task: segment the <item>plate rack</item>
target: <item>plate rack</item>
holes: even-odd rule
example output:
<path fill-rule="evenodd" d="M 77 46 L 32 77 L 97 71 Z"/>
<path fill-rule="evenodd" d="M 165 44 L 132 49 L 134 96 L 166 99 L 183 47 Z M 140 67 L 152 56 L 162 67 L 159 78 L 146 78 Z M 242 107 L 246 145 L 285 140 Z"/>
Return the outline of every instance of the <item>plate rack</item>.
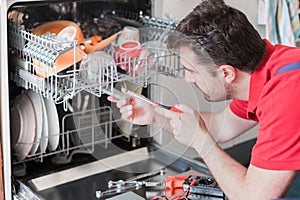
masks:
<path fill-rule="evenodd" d="M 20 157 L 26 158 L 23 160 L 14 160 L 14 164 L 22 163 L 33 160 L 43 162 L 43 159 L 48 156 L 59 154 L 66 156 L 66 159 L 72 152 L 87 153 L 92 155 L 96 158 L 100 156 L 95 149 L 97 145 L 101 145 L 102 147 L 106 148 L 110 141 L 117 138 L 122 137 L 122 135 L 113 135 L 112 129 L 114 124 L 122 119 L 113 119 L 113 113 L 110 107 L 105 106 L 103 107 L 95 107 L 85 111 L 76 112 L 65 115 L 62 119 L 62 131 L 57 135 L 50 135 L 43 137 L 38 140 L 40 149 L 45 148 L 41 146 L 44 143 L 41 141 L 50 141 L 55 138 L 59 137 L 59 146 L 54 150 L 50 150 L 48 147 L 45 152 L 40 152 L 39 150 L 33 153 L 26 155 L 22 155 L 22 152 L 14 152 L 15 158 Z M 34 143 L 27 143 L 22 145 L 34 146 Z"/>

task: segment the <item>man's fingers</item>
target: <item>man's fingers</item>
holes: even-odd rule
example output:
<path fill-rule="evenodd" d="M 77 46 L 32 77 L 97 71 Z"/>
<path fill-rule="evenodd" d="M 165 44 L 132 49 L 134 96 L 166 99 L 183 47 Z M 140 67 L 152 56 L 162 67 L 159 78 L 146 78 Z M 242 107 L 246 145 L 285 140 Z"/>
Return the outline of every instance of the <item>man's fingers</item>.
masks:
<path fill-rule="evenodd" d="M 133 114 L 132 110 L 124 113 L 122 113 L 122 118 L 128 120 L 131 118 L 132 118 L 132 114 Z"/>
<path fill-rule="evenodd" d="M 117 107 L 120 108 L 124 107 L 127 103 L 127 100 L 123 99 L 121 99 L 117 101 Z"/>
<path fill-rule="evenodd" d="M 132 111 L 132 105 L 128 105 L 128 106 L 121 107 L 120 109 L 120 113 L 124 114 L 122 113 L 128 113 L 126 112 Z"/>
<path fill-rule="evenodd" d="M 107 99 L 108 100 L 114 103 L 116 103 L 120 100 L 112 96 L 108 96 Z"/>
<path fill-rule="evenodd" d="M 107 99 L 112 102 L 115 103 L 116 103 L 117 107 L 120 108 L 126 105 L 127 104 L 127 100 L 125 99 L 119 99 L 112 96 L 108 96 Z"/>
<path fill-rule="evenodd" d="M 109 96 L 106 98 L 110 101 L 114 103 L 116 103 L 117 107 L 120 108 L 126 105 L 127 104 L 127 100 L 123 99 L 118 99 L 112 96 Z"/>

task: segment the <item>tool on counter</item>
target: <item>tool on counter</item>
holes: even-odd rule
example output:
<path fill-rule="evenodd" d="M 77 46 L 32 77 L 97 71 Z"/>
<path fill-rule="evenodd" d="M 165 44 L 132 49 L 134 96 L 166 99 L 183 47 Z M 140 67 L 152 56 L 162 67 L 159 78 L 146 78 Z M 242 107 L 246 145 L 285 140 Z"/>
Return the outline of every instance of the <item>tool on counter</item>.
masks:
<path fill-rule="evenodd" d="M 197 181 L 196 180 L 192 180 L 186 188 L 183 188 L 181 183 L 180 185 L 181 189 L 181 191 L 177 193 L 167 197 L 166 195 L 160 196 L 156 196 L 150 199 L 153 200 L 190 200 L 186 197 L 188 196 L 190 191 L 190 187 L 191 187 L 197 184 Z M 180 178 L 184 177 L 185 175 L 184 176 L 180 176 Z M 166 192 L 167 194 L 167 191 Z"/>
<path fill-rule="evenodd" d="M 197 200 L 201 199 L 220 200 L 227 200 L 226 196 L 218 185 L 214 178 L 209 176 L 203 176 L 195 174 L 190 175 L 186 174 L 179 176 L 168 176 L 166 179 L 166 195 L 153 197 L 151 200 Z"/>
<path fill-rule="evenodd" d="M 194 200 L 198 199 L 207 198 L 218 200 L 225 199 L 227 198 L 213 177 L 205 176 L 197 176 L 191 175 L 184 181 L 183 185 L 183 189 L 185 190 L 189 190 L 188 196 L 187 194 L 188 199 Z"/>
<path fill-rule="evenodd" d="M 166 169 L 162 168 L 164 169 L 158 169 L 160 170 L 153 171 L 146 173 L 138 175 L 128 179 L 126 180 L 131 181 L 145 179 L 159 175 L 162 177 L 164 176 L 165 173 L 166 175 Z"/>
<path fill-rule="evenodd" d="M 143 186 L 148 187 L 154 187 L 159 186 L 163 184 L 163 178 L 159 181 L 146 180 L 151 177 L 153 177 L 159 175 L 163 177 L 166 172 L 166 170 L 165 169 L 161 169 L 159 170 L 150 172 L 139 175 L 126 180 L 121 180 L 115 181 L 109 180 L 108 185 L 109 190 L 103 191 L 99 191 L 101 190 L 96 191 L 96 197 L 99 198 L 106 196 L 117 194 L 121 192 L 127 191 L 130 190 L 137 190 L 143 187 Z"/>

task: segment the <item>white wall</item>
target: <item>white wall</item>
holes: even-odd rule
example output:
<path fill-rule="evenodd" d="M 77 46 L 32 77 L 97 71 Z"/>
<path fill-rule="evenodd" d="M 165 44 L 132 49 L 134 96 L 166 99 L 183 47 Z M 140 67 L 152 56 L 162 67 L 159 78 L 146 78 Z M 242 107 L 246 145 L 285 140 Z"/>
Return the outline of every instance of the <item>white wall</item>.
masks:
<path fill-rule="evenodd" d="M 161 76 L 160 86 L 155 87 L 156 91 L 156 95 L 155 96 L 157 100 L 166 104 L 185 103 L 198 110 L 204 111 L 208 111 L 217 112 L 223 109 L 229 102 L 208 103 L 208 102 L 204 100 L 202 93 L 193 86 L 187 83 L 183 80 L 177 79 Z M 197 5 L 201 1 L 197 0 L 155 0 L 155 16 L 158 17 L 164 18 L 165 14 L 170 14 L 180 20 Z M 225 2 L 234 7 L 240 10 L 245 13 L 249 20 L 254 26 L 258 30 L 262 37 L 265 35 L 263 26 L 257 24 L 257 1 L 239 0 L 226 0 Z M 181 146 L 176 140 L 174 140 L 172 135 L 168 133 L 164 133 L 162 137 L 158 138 L 160 142 L 164 145 L 169 149 L 173 150 L 178 153 L 180 153 L 186 150 L 186 147 Z M 239 143 L 257 137 L 257 127 L 256 127 L 241 136 L 233 140 L 222 145 L 222 147 L 229 147 Z"/>
<path fill-rule="evenodd" d="M 154 15 L 157 17 L 164 18 L 166 13 L 167 14 L 171 14 L 179 20 L 181 19 L 197 5 L 202 1 L 199 0 L 155 0 L 155 2 Z M 225 2 L 229 5 L 238 9 L 245 13 L 249 20 L 260 33 L 263 38 L 265 35 L 265 27 L 257 24 L 257 14 L 258 0 L 225 0 Z"/>

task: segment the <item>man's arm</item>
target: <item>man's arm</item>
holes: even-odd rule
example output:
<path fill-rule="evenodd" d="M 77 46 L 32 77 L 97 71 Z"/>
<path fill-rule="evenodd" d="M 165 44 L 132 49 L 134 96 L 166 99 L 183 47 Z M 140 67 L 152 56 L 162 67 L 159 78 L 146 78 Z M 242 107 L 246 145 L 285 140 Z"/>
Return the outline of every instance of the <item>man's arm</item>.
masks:
<path fill-rule="evenodd" d="M 296 171 L 286 170 L 270 170 L 258 168 L 252 165 L 246 168 L 234 160 L 228 155 L 216 144 L 214 146 L 214 140 L 218 142 L 224 142 L 236 137 L 256 125 L 256 122 L 247 120 L 240 118 L 233 113 L 228 106 L 225 110 L 217 114 L 201 113 L 201 115 L 207 127 L 210 134 L 213 138 L 211 139 L 206 139 L 207 144 L 212 139 L 210 147 L 215 146 L 210 151 L 208 147 L 200 149 L 196 148 L 197 151 L 202 151 L 203 159 L 223 190 L 230 199 L 272 199 L 282 197 L 284 196 L 296 176 Z M 207 152 L 203 152 L 206 148 Z"/>
<path fill-rule="evenodd" d="M 228 106 L 222 111 L 218 113 L 212 113 L 204 112 L 200 113 L 201 116 L 204 121 L 206 126 L 216 142 L 220 143 L 225 142 L 238 136 L 253 127 L 257 124 L 257 122 L 249 120 L 243 119 L 235 115 Z"/>
<path fill-rule="evenodd" d="M 229 199 L 251 199 L 255 200 L 257 199 L 264 200 L 264 199 L 268 200 L 283 197 L 292 183 L 297 173 L 296 171 L 288 170 L 270 170 L 258 168 L 252 165 L 249 166 L 248 169 L 243 166 L 234 160 L 229 156 L 216 144 L 214 142 L 212 138 L 210 139 L 206 138 L 205 146 L 199 146 L 195 145 L 195 149 L 202 157 L 204 161 L 222 189 L 225 193 Z"/>
<path fill-rule="evenodd" d="M 158 108 L 155 110 L 170 119 L 170 125 L 173 130 L 172 132 L 177 140 L 182 143 L 192 147 L 197 151 L 224 192 L 229 199 L 253 199 L 268 200 L 283 197 L 295 178 L 297 172 L 290 170 L 269 170 L 260 168 L 250 165 L 248 169 L 241 165 L 241 164 L 234 160 L 219 146 L 214 138 L 207 128 L 205 122 L 197 112 L 185 105 L 179 105 L 178 108 L 184 112 L 180 114 Z"/>
<path fill-rule="evenodd" d="M 235 115 L 228 106 L 222 111 L 218 113 L 200 112 L 200 115 L 204 121 L 206 126 L 213 137 L 215 141 L 219 142 L 217 143 L 222 143 L 230 140 L 240 135 L 253 127 L 257 124 L 257 122 L 250 120 L 243 119 Z M 169 119 L 157 113 L 156 113 L 152 124 L 162 128 L 172 133 L 172 127 L 170 126 Z"/>

